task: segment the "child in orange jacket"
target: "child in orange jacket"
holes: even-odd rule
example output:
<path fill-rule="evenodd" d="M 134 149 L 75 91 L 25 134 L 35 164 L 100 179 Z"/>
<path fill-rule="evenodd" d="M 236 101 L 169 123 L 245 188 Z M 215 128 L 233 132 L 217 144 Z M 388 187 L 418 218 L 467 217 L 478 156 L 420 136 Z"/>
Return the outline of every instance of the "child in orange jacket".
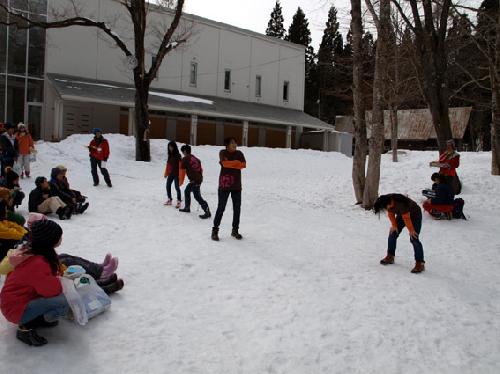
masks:
<path fill-rule="evenodd" d="M 30 159 L 31 153 L 35 151 L 34 143 L 32 138 L 26 127 L 23 123 L 19 123 L 16 138 L 18 143 L 19 149 L 19 154 L 17 160 L 17 168 L 19 171 L 21 178 L 27 177 L 28 179 L 30 176 Z"/>

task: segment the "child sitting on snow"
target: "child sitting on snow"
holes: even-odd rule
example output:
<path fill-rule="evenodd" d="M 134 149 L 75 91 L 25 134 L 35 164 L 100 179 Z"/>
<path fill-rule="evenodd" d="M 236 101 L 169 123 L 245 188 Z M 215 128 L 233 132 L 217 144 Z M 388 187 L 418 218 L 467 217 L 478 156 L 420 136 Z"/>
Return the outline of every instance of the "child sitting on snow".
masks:
<path fill-rule="evenodd" d="M 444 206 L 448 206 L 452 209 L 453 204 L 454 200 L 454 194 L 451 186 L 447 184 L 445 176 L 441 174 L 437 173 L 433 173 L 431 177 L 432 181 L 434 182 L 431 190 L 423 190 L 422 193 L 424 196 L 428 198 L 423 204 L 423 209 L 434 217 L 439 218 L 444 214 L 440 209 Z"/>

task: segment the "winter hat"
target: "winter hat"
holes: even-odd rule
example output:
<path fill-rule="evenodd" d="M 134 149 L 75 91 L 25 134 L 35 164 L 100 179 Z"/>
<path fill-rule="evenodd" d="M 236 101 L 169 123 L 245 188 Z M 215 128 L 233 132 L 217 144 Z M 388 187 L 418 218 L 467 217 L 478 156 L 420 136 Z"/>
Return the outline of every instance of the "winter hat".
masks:
<path fill-rule="evenodd" d="M 27 223 L 28 228 L 30 231 L 32 227 L 35 222 L 40 221 L 44 221 L 48 219 L 44 214 L 40 213 L 31 212 L 29 215 Z"/>
<path fill-rule="evenodd" d="M 41 187 L 41 185 L 46 179 L 45 177 L 41 176 L 40 176 L 35 179 L 35 183 L 36 187 Z"/>
<path fill-rule="evenodd" d="M 93 128 L 91 132 L 95 135 L 97 132 L 102 133 L 101 129 L 99 128 Z"/>
<path fill-rule="evenodd" d="M 51 169 L 51 179 L 56 179 L 57 176 L 62 173 L 62 170 L 57 167 Z"/>
<path fill-rule="evenodd" d="M 24 129 L 26 129 L 26 125 L 24 123 L 20 122 L 19 122 L 17 126 L 18 131 L 19 130 Z"/>
<path fill-rule="evenodd" d="M 31 235 L 32 247 L 45 248 L 54 248 L 59 241 L 62 236 L 63 232 L 61 227 L 55 222 L 50 220 L 40 220 L 33 223 L 31 229 Z"/>
<path fill-rule="evenodd" d="M 57 168 L 63 172 L 67 171 L 67 168 L 63 165 L 57 165 L 56 168 Z"/>

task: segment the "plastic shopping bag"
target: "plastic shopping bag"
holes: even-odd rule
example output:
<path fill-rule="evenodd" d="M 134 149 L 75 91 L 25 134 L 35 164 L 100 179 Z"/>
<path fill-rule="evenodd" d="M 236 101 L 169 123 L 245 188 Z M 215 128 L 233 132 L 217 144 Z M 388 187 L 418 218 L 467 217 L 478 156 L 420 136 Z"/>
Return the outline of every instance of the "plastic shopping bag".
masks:
<path fill-rule="evenodd" d="M 88 321 L 88 317 L 84 303 L 80 296 L 76 290 L 73 279 L 62 277 L 61 280 L 63 291 L 69 306 L 73 314 L 74 321 L 80 325 L 85 325 Z"/>

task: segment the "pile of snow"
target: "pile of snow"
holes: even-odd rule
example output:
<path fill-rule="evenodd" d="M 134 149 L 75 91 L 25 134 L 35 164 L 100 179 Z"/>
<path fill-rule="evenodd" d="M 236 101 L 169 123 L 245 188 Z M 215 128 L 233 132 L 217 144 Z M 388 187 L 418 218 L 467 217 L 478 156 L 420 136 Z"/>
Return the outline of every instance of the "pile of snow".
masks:
<path fill-rule="evenodd" d="M 35 350 L 15 340 L 15 327 L 0 317 L 0 358 L 3 373 L 287 373 L 498 373 L 500 369 L 500 293 L 500 234 L 500 179 L 489 175 L 491 153 L 463 153 L 459 170 L 464 185 L 462 197 L 469 220 L 434 221 L 425 215 L 421 237 L 427 262 L 427 272 L 415 276 L 409 272 L 415 261 L 406 230 L 400 237 L 395 266 L 383 267 L 377 263 L 385 253 L 389 222 L 385 216 L 378 217 L 353 205 L 350 159 L 338 153 L 242 147 L 249 167 L 243 171 L 243 197 L 241 231 L 245 238 L 240 243 L 230 237 L 232 209 L 230 201 L 220 230 L 221 242 L 210 241 L 211 221 L 200 221 L 195 200 L 190 215 L 162 205 L 166 197 L 163 177 L 167 140 L 152 141 L 152 163 L 134 162 L 134 138 L 107 134 L 112 151 L 108 166 L 114 186 L 111 190 L 103 184 L 93 188 L 86 148 L 91 136 L 77 135 L 59 143 L 39 143 L 38 161 L 33 165 L 33 176 L 50 174 L 50 168 L 61 163 L 68 167 L 70 183 L 90 198 L 90 209 L 83 215 L 61 222 L 64 232 L 61 251 L 100 261 L 108 251 L 120 258 L 119 274 L 125 279 L 125 289 L 114 296 L 111 309 L 82 328 L 65 320 L 57 328 L 41 331 L 50 344 Z M 431 185 L 429 162 L 437 157 L 436 152 L 406 152 L 395 165 L 387 154 L 383 156 L 380 193 L 402 192 L 419 201 L 422 189 Z M 202 193 L 214 214 L 216 208 L 219 147 L 198 146 L 192 152 L 203 161 L 204 177 Z M 26 194 L 34 187 L 33 179 L 21 181 Z M 27 200 L 19 212 L 27 213 Z"/>

